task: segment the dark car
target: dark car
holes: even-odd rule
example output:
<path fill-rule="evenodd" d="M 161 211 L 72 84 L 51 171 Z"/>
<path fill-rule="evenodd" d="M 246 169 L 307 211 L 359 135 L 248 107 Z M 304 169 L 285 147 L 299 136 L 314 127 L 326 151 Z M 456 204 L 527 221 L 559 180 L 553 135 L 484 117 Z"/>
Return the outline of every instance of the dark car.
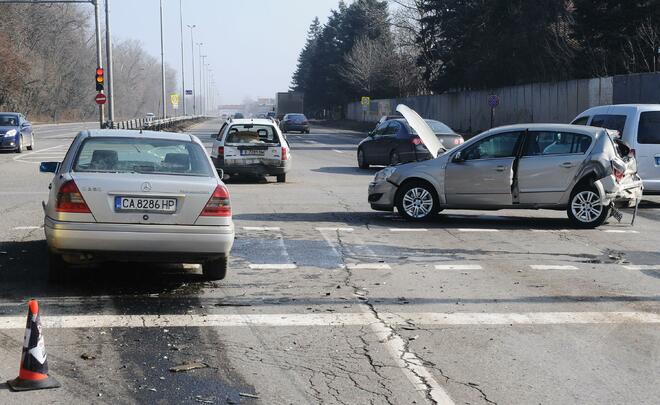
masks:
<path fill-rule="evenodd" d="M 281 131 L 285 133 L 293 131 L 298 131 L 302 133 L 310 133 L 310 125 L 307 118 L 304 114 L 296 113 L 291 113 L 285 115 L 280 123 L 280 127 Z"/>
<path fill-rule="evenodd" d="M 22 114 L 14 112 L 0 112 L 0 149 L 14 151 L 17 153 L 21 153 L 26 148 L 31 151 L 34 147 L 34 138 L 32 126 L 31 124 Z"/>
<path fill-rule="evenodd" d="M 387 120 L 381 123 L 358 146 L 357 159 L 359 168 L 367 168 L 371 165 L 390 165 L 432 159 L 431 155 L 418 135 L 404 118 Z M 446 151 L 463 143 L 463 137 L 455 132 L 442 122 L 433 120 L 425 120 L 441 142 Z"/>
<path fill-rule="evenodd" d="M 233 113 L 233 118 L 236 119 L 241 119 L 245 118 L 243 113 L 238 112 L 234 114 Z"/>

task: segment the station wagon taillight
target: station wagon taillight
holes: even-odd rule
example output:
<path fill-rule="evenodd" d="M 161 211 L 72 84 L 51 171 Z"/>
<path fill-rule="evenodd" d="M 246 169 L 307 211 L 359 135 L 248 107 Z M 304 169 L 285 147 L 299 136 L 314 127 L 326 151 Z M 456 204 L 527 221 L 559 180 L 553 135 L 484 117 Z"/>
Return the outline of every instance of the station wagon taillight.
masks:
<path fill-rule="evenodd" d="M 230 217 L 232 213 L 230 203 L 230 197 L 228 189 L 223 185 L 218 185 L 200 215 L 203 216 Z"/>
<path fill-rule="evenodd" d="M 218 158 L 220 158 L 224 159 L 224 147 L 223 148 L 222 146 L 218 147 L 217 155 L 218 153 Z"/>
<path fill-rule="evenodd" d="M 419 145 L 423 144 L 423 143 L 422 139 L 418 136 L 413 136 L 415 137 L 411 138 L 411 143 L 414 145 Z"/>
<path fill-rule="evenodd" d="M 282 147 L 281 154 L 281 160 L 284 161 L 288 160 L 289 157 L 288 152 L 288 148 L 286 147 Z"/>
<path fill-rule="evenodd" d="M 56 212 L 81 213 L 91 213 L 91 212 L 77 186 L 73 180 L 69 180 L 61 185 L 57 195 L 56 206 Z"/>

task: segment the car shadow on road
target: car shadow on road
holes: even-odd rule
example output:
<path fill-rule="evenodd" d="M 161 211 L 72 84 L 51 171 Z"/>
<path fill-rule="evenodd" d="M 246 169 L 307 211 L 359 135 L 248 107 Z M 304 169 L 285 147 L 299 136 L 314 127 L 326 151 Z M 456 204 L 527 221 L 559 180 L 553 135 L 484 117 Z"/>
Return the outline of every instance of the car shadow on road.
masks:
<path fill-rule="evenodd" d="M 200 268 L 178 265 L 157 265 L 141 263 L 107 263 L 94 265 L 73 267 L 62 280 L 49 280 L 47 253 L 45 240 L 27 241 L 3 242 L 0 251 L 0 283 L 3 287 L 0 293 L 1 298 L 88 296 L 126 296 L 179 293 L 188 294 L 197 292 L 205 282 Z"/>
<path fill-rule="evenodd" d="M 320 173 L 341 174 L 348 174 L 364 176 L 373 177 L 376 172 L 382 168 L 361 169 L 357 167 L 343 166 L 337 166 L 335 167 L 323 167 L 311 170 L 311 171 Z"/>

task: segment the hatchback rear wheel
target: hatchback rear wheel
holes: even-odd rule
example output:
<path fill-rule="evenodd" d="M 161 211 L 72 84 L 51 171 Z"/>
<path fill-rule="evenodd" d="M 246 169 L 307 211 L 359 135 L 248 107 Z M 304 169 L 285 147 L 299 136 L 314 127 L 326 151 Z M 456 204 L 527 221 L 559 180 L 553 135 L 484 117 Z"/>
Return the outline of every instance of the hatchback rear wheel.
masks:
<path fill-rule="evenodd" d="M 424 182 L 415 181 L 405 184 L 398 194 L 397 203 L 397 208 L 400 215 L 409 220 L 414 221 L 423 221 L 428 219 L 434 215 L 439 211 L 438 204 L 433 187 Z"/>
<path fill-rule="evenodd" d="M 226 276 L 228 264 L 228 257 L 221 257 L 221 258 L 213 260 L 208 261 L 202 264 L 202 269 L 204 277 L 209 280 L 223 280 Z"/>
<path fill-rule="evenodd" d="M 357 155 L 358 167 L 362 169 L 368 169 L 370 166 L 368 162 L 366 162 L 364 153 L 363 149 L 358 149 Z"/>
<path fill-rule="evenodd" d="M 574 225 L 580 228 L 595 228 L 603 224 L 609 216 L 610 208 L 602 205 L 598 190 L 593 185 L 585 185 L 577 188 L 572 194 L 570 202 L 567 208 L 567 213 L 569 218 Z"/>

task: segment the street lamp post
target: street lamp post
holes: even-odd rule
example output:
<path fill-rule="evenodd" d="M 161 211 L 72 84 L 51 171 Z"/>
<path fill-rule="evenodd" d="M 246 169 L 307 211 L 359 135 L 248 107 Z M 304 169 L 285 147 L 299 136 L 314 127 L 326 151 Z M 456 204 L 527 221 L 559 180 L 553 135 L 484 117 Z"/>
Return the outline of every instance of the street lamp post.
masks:
<path fill-rule="evenodd" d="M 160 0 L 160 31 L 161 53 L 161 81 L 162 103 L 162 118 L 167 118 L 166 105 L 166 99 L 165 76 L 164 48 L 163 29 L 163 4 L 162 0 Z"/>
<path fill-rule="evenodd" d="M 197 26 L 195 25 L 188 25 L 186 26 L 190 29 L 191 45 L 191 50 L 192 70 L 192 74 L 193 96 L 193 115 L 196 115 L 196 100 L 195 102 L 196 97 L 195 76 L 194 50 L 194 48 L 193 29 Z"/>
<path fill-rule="evenodd" d="M 181 55 L 181 70 L 182 86 L 182 90 L 181 97 L 183 101 L 183 110 L 184 116 L 187 115 L 186 99 L 185 90 L 185 78 L 184 55 L 183 31 L 182 7 L 182 0 L 179 0 L 180 10 L 180 33 Z"/>
<path fill-rule="evenodd" d="M 208 55 L 200 55 L 200 101 L 202 113 L 204 115 L 206 115 L 206 103 L 205 105 L 206 90 L 205 86 L 206 80 L 204 75 L 205 71 L 206 64 L 205 63 L 205 59 Z"/>

